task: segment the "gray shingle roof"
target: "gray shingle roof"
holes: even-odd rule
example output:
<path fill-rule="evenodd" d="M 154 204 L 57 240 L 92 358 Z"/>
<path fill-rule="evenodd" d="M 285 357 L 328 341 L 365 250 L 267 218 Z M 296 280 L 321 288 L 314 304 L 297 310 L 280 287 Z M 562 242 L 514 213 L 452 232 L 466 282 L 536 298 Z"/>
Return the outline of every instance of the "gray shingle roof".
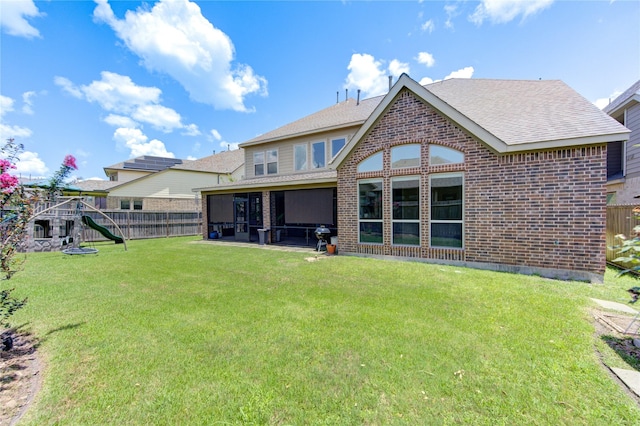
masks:
<path fill-rule="evenodd" d="M 640 97 L 640 80 L 639 80 L 629 88 L 623 93 L 616 98 L 608 105 L 602 110 L 606 113 L 610 114 L 633 98 L 637 98 Z"/>
<path fill-rule="evenodd" d="M 522 144 L 597 136 L 621 131 L 621 127 L 595 106 L 560 80 L 502 80 L 468 79 L 450 79 L 424 86 L 426 89 L 508 145 L 516 146 Z"/>
<path fill-rule="evenodd" d="M 383 96 L 361 100 L 359 105 L 355 99 L 348 99 L 271 131 L 244 142 L 241 146 L 246 146 L 318 132 L 338 128 L 361 124 L 367 119 L 383 98 Z"/>
<path fill-rule="evenodd" d="M 244 149 L 236 149 L 238 150 L 225 151 L 196 160 L 190 161 L 170 167 L 173 169 L 182 170 L 223 173 L 231 173 L 244 164 Z"/>

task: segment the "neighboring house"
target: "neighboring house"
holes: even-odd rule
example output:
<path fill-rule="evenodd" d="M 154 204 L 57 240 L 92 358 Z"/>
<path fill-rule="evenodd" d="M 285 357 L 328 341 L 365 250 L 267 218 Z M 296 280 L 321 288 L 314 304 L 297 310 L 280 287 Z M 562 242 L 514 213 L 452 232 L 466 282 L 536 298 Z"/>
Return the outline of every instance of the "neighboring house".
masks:
<path fill-rule="evenodd" d="M 608 149 L 607 164 L 608 169 L 607 196 L 607 203 L 613 205 L 622 205 L 637 204 L 640 193 L 640 79 L 621 95 L 602 110 L 632 131 L 628 141 L 610 144 Z"/>
<path fill-rule="evenodd" d="M 205 222 L 209 225 L 203 236 L 208 239 L 212 230 L 223 230 L 222 234 L 243 241 L 256 239 L 259 228 L 270 230 L 272 240 L 285 239 L 292 233 L 306 239 L 317 225 L 327 225 L 338 238 L 338 252 L 366 256 L 387 256 L 576 279 L 601 280 L 605 269 L 605 196 L 607 143 L 627 140 L 629 131 L 560 81 L 529 81 L 453 79 L 422 86 L 404 74 L 385 96 L 357 102 L 350 99 L 242 144 L 245 151 L 245 179 L 216 187 L 202 188 Z"/>
<path fill-rule="evenodd" d="M 89 191 L 95 197 L 98 190 L 103 188 L 105 198 L 95 203 L 97 208 L 112 210 L 139 210 L 168 212 L 169 211 L 200 211 L 201 205 L 200 194 L 191 189 L 200 186 L 213 186 L 242 178 L 244 157 L 242 150 L 226 151 L 196 160 L 183 160 L 168 158 L 143 156 L 104 168 L 111 181 L 85 181 L 75 184 L 84 191 Z"/>

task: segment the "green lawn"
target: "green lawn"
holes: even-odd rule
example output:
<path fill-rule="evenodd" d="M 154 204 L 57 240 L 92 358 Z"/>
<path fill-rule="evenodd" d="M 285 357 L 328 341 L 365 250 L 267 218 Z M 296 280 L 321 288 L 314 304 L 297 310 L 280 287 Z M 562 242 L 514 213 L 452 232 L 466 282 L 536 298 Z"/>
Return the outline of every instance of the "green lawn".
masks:
<path fill-rule="evenodd" d="M 598 352 L 611 362 L 625 364 L 593 333 L 589 296 L 627 303 L 630 280 L 616 280 L 609 274 L 604 286 L 419 263 L 375 260 L 344 256 L 325 257 L 313 263 L 305 260 L 310 254 L 198 243 L 198 237 L 131 241 L 125 253 L 121 245 L 98 245 L 98 255 L 68 256 L 58 253 L 29 254 L 25 269 L 11 280 L 18 296 L 29 296 L 29 304 L 12 318 L 14 324 L 35 334 L 40 341 L 39 353 L 45 363 L 43 388 L 21 424 L 197 424 L 325 424 L 329 425 L 444 424 L 640 424 L 640 410 L 600 364 Z"/>

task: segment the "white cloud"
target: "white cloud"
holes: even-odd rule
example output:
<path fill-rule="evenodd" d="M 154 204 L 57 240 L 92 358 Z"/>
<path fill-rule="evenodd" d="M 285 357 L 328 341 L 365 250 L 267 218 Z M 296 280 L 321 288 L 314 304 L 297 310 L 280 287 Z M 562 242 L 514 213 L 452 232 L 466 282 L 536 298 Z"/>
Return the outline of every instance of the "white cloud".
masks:
<path fill-rule="evenodd" d="M 350 89 L 361 89 L 364 95 L 370 97 L 387 93 L 389 84 L 388 75 L 397 77 L 403 72 L 408 74 L 410 70 L 408 65 L 397 60 L 392 60 L 386 70 L 384 68 L 384 61 L 375 59 L 371 54 L 353 54 L 350 62 L 347 68 L 350 71 L 345 82 L 344 87 Z"/>
<path fill-rule="evenodd" d="M 201 131 L 199 129 L 197 125 L 192 123 L 183 127 L 184 131 L 183 130 L 182 135 L 191 136 L 197 136 L 201 135 Z"/>
<path fill-rule="evenodd" d="M 21 37 L 29 38 L 40 37 L 39 31 L 28 22 L 26 18 L 34 18 L 42 15 L 32 0 L 10 1 L 2 0 L 0 18 L 0 26 L 6 34 Z"/>
<path fill-rule="evenodd" d="M 163 142 L 159 140 L 155 139 L 148 141 L 148 137 L 139 129 L 135 128 L 118 128 L 114 133 L 113 138 L 118 145 L 128 148 L 131 152 L 130 157 L 137 157 L 146 155 L 175 158 L 175 155 L 171 152 L 167 151 Z"/>
<path fill-rule="evenodd" d="M 68 79 L 57 75 L 54 79 L 54 83 L 62 88 L 64 92 L 65 92 L 77 98 L 83 98 L 83 92 L 77 87 Z"/>
<path fill-rule="evenodd" d="M 433 55 L 427 52 L 419 52 L 417 57 L 415 58 L 420 64 L 424 64 L 425 66 L 430 67 L 434 66 L 435 62 Z"/>
<path fill-rule="evenodd" d="M 130 77 L 107 71 L 102 71 L 100 80 L 94 81 L 88 85 L 76 86 L 69 80 L 63 77 L 56 77 L 53 81 L 66 92 L 76 97 L 85 99 L 90 102 L 94 102 L 101 106 L 104 110 L 112 113 L 103 120 L 109 124 L 121 127 L 139 127 L 138 123 L 146 123 L 151 125 L 155 128 L 167 133 L 177 129 L 186 129 L 187 135 L 194 131 L 194 125 L 183 126 L 182 118 L 178 112 L 160 104 L 162 91 L 158 88 L 135 85 Z"/>
<path fill-rule="evenodd" d="M 428 77 L 423 77 L 419 82 L 420 85 L 426 85 L 430 84 L 434 82 L 434 80 Z"/>
<path fill-rule="evenodd" d="M 34 112 L 32 108 L 33 105 L 32 98 L 36 96 L 36 92 L 32 91 L 28 91 L 22 94 L 23 102 L 24 104 L 22 108 L 22 112 L 30 115 L 34 113 Z"/>
<path fill-rule="evenodd" d="M 605 107 L 607 106 L 614 100 L 624 92 L 620 91 L 614 91 L 609 97 L 605 98 L 600 98 L 592 103 L 600 109 L 606 108 Z"/>
<path fill-rule="evenodd" d="M 432 33 L 435 29 L 435 25 L 432 19 L 431 19 L 429 20 L 428 20 L 422 24 L 421 29 L 424 32 Z"/>
<path fill-rule="evenodd" d="M 470 66 L 471 67 L 466 67 L 452 72 L 443 79 L 445 80 L 455 78 L 460 78 L 465 79 L 472 78 L 474 72 L 474 68 Z"/>
<path fill-rule="evenodd" d="M 181 84 L 195 101 L 212 105 L 218 109 L 232 109 L 238 111 L 250 111 L 244 104 L 245 96 L 252 94 L 267 95 L 267 82 L 265 78 L 255 74 L 250 66 L 242 64 L 233 64 L 235 50 L 232 42 L 226 34 L 212 25 L 202 14 L 198 5 L 187 0 L 161 0 L 150 9 L 139 8 L 135 11 L 127 11 L 123 19 L 118 19 L 106 0 L 95 0 L 97 5 L 94 11 L 95 20 L 109 25 L 130 50 L 141 58 L 143 63 L 148 69 L 165 73 L 169 75 Z"/>
<path fill-rule="evenodd" d="M 218 141 L 219 141 L 223 138 L 222 137 L 219 132 L 215 129 L 211 129 L 210 132 L 211 137 L 215 140 Z"/>
<path fill-rule="evenodd" d="M 459 15 L 459 11 L 458 10 L 457 5 L 452 4 L 448 4 L 444 6 L 445 13 L 447 14 L 447 19 L 445 22 L 445 27 L 452 30 L 454 29 L 453 18 L 454 18 Z"/>
<path fill-rule="evenodd" d="M 45 176 L 49 170 L 46 166 L 44 162 L 39 157 L 38 153 L 28 151 L 24 151 L 18 156 L 18 160 L 20 160 L 16 162 L 16 174 L 22 175 L 23 177 L 30 176 L 33 178 Z"/>
<path fill-rule="evenodd" d="M 0 95 L 0 141 L 4 141 L 9 138 L 22 139 L 28 138 L 32 135 L 32 131 L 28 128 L 9 124 L 4 121 L 4 117 L 6 114 L 14 111 L 14 105 L 15 101 L 11 98 L 6 96 Z"/>
<path fill-rule="evenodd" d="M 483 0 L 476 8 L 473 14 L 469 16 L 469 20 L 475 24 L 480 25 L 487 19 L 494 23 L 500 24 L 509 22 L 521 15 L 523 20 L 530 16 L 535 14 L 549 7 L 555 0 Z"/>
<path fill-rule="evenodd" d="M 403 74 L 404 73 L 408 74 L 410 71 L 409 65 L 407 63 L 403 63 L 395 59 L 393 59 L 390 63 L 388 69 L 391 75 L 395 76 L 399 76 Z"/>
<path fill-rule="evenodd" d="M 239 148 L 239 144 L 237 143 L 230 143 L 225 141 L 221 141 L 219 145 L 222 149 L 224 151 L 231 150 L 235 150 Z"/>
<path fill-rule="evenodd" d="M 111 126 L 118 127 L 134 128 L 138 127 L 138 123 L 130 118 L 125 116 L 114 114 L 110 114 L 102 120 Z"/>

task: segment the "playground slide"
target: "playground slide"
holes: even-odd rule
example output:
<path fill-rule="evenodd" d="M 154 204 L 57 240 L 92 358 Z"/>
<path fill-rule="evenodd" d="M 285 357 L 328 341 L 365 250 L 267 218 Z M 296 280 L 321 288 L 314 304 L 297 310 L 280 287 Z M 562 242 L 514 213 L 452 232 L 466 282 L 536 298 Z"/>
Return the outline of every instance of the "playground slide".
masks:
<path fill-rule="evenodd" d="M 113 234 L 106 228 L 95 223 L 91 217 L 83 215 L 82 217 L 82 221 L 84 224 L 97 231 L 105 237 L 112 240 L 117 244 L 125 243 L 124 242 L 123 238 L 120 237 Z"/>

